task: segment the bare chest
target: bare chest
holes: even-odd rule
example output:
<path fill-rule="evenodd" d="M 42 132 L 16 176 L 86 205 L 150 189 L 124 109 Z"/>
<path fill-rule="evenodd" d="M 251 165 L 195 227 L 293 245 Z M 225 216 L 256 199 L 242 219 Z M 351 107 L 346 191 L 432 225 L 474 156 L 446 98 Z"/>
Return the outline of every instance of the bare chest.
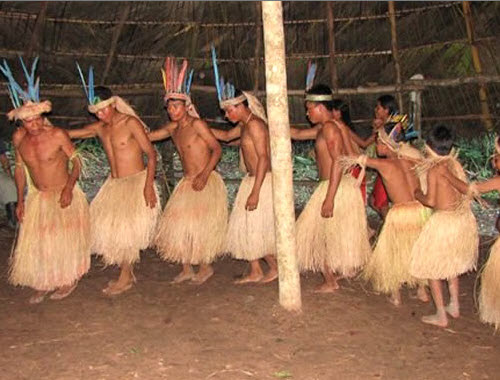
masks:
<path fill-rule="evenodd" d="M 196 147 L 199 143 L 199 137 L 195 131 L 188 127 L 189 128 L 178 128 L 172 133 L 172 137 L 176 146 L 178 150 L 183 151 L 188 151 Z"/>
<path fill-rule="evenodd" d="M 109 127 L 103 129 L 101 137 L 105 145 L 114 149 L 123 149 L 127 148 L 130 144 L 133 138 L 131 132 L 124 128 L 120 128 L 119 126 L 115 126 Z"/>
<path fill-rule="evenodd" d="M 19 151 L 24 161 L 29 165 L 40 164 L 40 163 L 49 164 L 56 161 L 61 153 L 62 152 L 59 145 L 55 144 L 53 140 L 47 137 L 39 138 L 32 138 L 26 137 L 20 145 L 19 147 Z"/>

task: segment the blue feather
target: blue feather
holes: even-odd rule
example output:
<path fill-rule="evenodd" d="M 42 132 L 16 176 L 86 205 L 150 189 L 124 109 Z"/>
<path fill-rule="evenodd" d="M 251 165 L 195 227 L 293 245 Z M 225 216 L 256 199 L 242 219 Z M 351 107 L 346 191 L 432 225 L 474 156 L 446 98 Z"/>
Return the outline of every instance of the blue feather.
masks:
<path fill-rule="evenodd" d="M 214 45 L 211 45 L 212 59 L 213 68 L 214 72 L 214 78 L 216 86 L 219 103 L 222 99 L 222 89 L 220 85 L 219 73 L 218 68 L 217 62 L 216 53 Z"/>
<path fill-rule="evenodd" d="M 309 62 L 307 74 L 306 79 L 306 89 L 310 89 L 312 86 L 313 85 L 316 72 L 316 63 L 313 63 Z"/>
<path fill-rule="evenodd" d="M 83 87 L 85 94 L 87 99 L 89 99 L 88 90 L 87 92 L 87 87 L 83 73 L 79 64 L 76 61 L 76 64 L 80 77 Z"/>
<path fill-rule="evenodd" d="M 94 76 L 93 67 L 91 66 L 89 67 L 88 88 L 89 100 L 89 104 L 94 104 L 95 97 L 94 88 Z"/>
<path fill-rule="evenodd" d="M 185 90 L 187 95 L 191 94 L 190 93 L 192 82 L 193 77 L 194 73 L 194 69 L 191 69 L 190 72 L 188 80 L 186 86 Z"/>

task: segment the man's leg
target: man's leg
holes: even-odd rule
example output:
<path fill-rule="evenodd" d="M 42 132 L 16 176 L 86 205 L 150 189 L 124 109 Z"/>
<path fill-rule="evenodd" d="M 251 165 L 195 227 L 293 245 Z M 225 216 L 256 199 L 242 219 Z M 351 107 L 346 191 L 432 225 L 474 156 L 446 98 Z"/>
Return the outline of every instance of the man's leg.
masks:
<path fill-rule="evenodd" d="M 457 318 L 460 316 L 459 299 L 459 281 L 458 277 L 453 278 L 448 280 L 450 297 L 450 301 L 448 305 L 447 307 L 446 305 L 446 312 L 452 316 L 453 318 Z"/>
<path fill-rule="evenodd" d="M 442 290 L 441 280 L 429 280 L 430 287 L 432 296 L 437 310 L 435 314 L 427 316 L 423 316 L 421 320 L 425 323 L 435 325 L 441 327 L 446 327 L 448 323 L 446 312 L 444 305 Z"/>
<path fill-rule="evenodd" d="M 401 299 L 400 288 L 392 293 L 389 299 L 390 303 L 397 307 L 401 306 Z"/>
<path fill-rule="evenodd" d="M 176 284 L 176 283 L 180 283 L 188 280 L 192 280 L 194 278 L 195 274 L 190 264 L 182 264 L 183 269 L 182 270 L 174 279 L 171 283 Z"/>
<path fill-rule="evenodd" d="M 63 286 L 57 289 L 50 297 L 50 299 L 55 300 L 60 300 L 65 298 L 71 294 L 76 288 L 78 284 L 78 281 L 75 281 L 72 285 Z"/>
<path fill-rule="evenodd" d="M 338 283 L 337 282 L 338 278 L 337 277 L 331 269 L 326 269 L 322 272 L 324 279 L 324 283 L 315 289 L 315 293 L 331 293 L 338 289 L 340 287 Z"/>
<path fill-rule="evenodd" d="M 121 269 L 119 277 L 117 281 L 111 281 L 105 289 L 103 289 L 103 292 L 108 295 L 117 295 L 124 292 L 128 290 L 132 287 L 136 280 L 133 271 L 133 265 L 126 263 L 122 263 L 120 267 Z"/>
<path fill-rule="evenodd" d="M 44 291 L 36 290 L 34 294 L 29 298 L 29 303 L 32 304 L 37 304 L 42 302 L 47 294 L 50 292 L 48 291 Z"/>
<path fill-rule="evenodd" d="M 264 277 L 262 269 L 260 265 L 259 259 L 255 260 L 250 261 L 250 273 L 246 276 L 244 276 L 233 283 L 237 284 L 241 284 L 250 283 L 260 282 L 263 278 Z"/>
<path fill-rule="evenodd" d="M 198 272 L 192 279 L 193 282 L 197 284 L 201 284 L 207 281 L 214 273 L 214 271 L 211 265 L 212 264 L 201 264 Z"/>
<path fill-rule="evenodd" d="M 266 275 L 262 278 L 261 282 L 264 283 L 268 283 L 273 281 L 278 278 L 278 274 L 277 261 L 275 256 L 271 255 L 266 255 L 264 258 L 269 267 L 269 269 Z"/>

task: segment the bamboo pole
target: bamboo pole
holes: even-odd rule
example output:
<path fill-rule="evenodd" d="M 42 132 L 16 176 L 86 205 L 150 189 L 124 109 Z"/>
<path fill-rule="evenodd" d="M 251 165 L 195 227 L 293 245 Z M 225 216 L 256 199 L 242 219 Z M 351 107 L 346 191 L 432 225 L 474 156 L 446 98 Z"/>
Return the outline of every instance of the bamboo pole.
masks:
<path fill-rule="evenodd" d="M 114 30 L 110 47 L 109 52 L 107 57 L 104 71 L 101 80 L 101 84 L 103 85 L 109 73 L 116 51 L 118 45 L 118 41 L 121 34 L 122 30 L 129 15 L 131 8 L 131 3 L 127 2 L 124 5 L 120 14 L 119 21 Z"/>
<path fill-rule="evenodd" d="M 473 64 L 476 74 L 482 75 L 482 68 L 481 61 L 479 55 L 479 51 L 476 44 L 475 37 L 474 28 L 470 6 L 470 1 L 463 1 L 462 5 L 463 9 L 468 39 L 471 51 Z M 489 131 L 493 129 L 493 125 L 489 108 L 488 103 L 488 96 L 487 91 L 486 84 L 479 84 L 479 98 L 482 112 L 483 116 L 483 123 L 486 129 Z"/>
<path fill-rule="evenodd" d="M 300 279 L 296 259 L 295 221 L 291 148 L 287 88 L 284 29 L 281 1 L 262 1 L 262 9 L 264 36 L 267 107 L 269 123 L 271 150 L 271 158 L 273 185 L 273 199 L 275 219 L 276 240 L 279 275 L 279 295 L 280 303 L 287 311 L 301 311 L 301 298 Z"/>
<path fill-rule="evenodd" d="M 257 93 L 259 89 L 260 65 L 260 59 L 262 47 L 262 16 L 261 3 L 256 1 L 256 42 L 254 54 L 255 58 L 254 63 L 254 93 Z"/>
<path fill-rule="evenodd" d="M 35 25 L 31 36 L 30 43 L 26 51 L 26 58 L 31 58 L 33 54 L 38 52 L 40 47 L 40 43 L 43 38 L 43 29 L 45 22 L 48 5 L 48 1 L 42 1 L 40 7 L 40 11 L 36 19 Z"/>
<path fill-rule="evenodd" d="M 395 1 L 388 1 L 388 6 L 389 12 L 388 12 L 391 29 L 391 48 L 393 57 L 395 73 L 396 80 L 396 84 L 399 88 L 402 83 L 400 61 L 397 40 L 397 31 L 396 20 Z M 404 112 L 402 96 L 401 92 L 397 91 L 397 99 L 400 113 Z"/>
<path fill-rule="evenodd" d="M 413 121 L 415 130 L 419 132 L 419 136 L 421 136 L 420 131 L 421 131 L 422 111 L 421 90 L 414 90 L 410 92 L 410 107 L 411 117 Z M 423 80 L 423 75 L 419 74 L 411 76 L 410 80 L 417 81 Z"/>
<path fill-rule="evenodd" d="M 333 11 L 334 3 L 330 1 L 326 2 L 327 14 L 327 20 L 329 48 L 329 57 L 330 79 L 331 85 L 334 93 L 337 93 L 339 85 L 335 54 L 336 54 L 335 42 L 334 23 L 334 9 Z"/>

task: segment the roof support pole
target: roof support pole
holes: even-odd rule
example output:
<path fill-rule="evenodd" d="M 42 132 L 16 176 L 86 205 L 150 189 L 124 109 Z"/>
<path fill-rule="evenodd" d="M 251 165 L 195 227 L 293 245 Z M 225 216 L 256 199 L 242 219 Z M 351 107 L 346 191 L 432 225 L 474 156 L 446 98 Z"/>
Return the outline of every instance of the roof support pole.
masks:
<path fill-rule="evenodd" d="M 291 147 L 287 89 L 285 43 L 282 5 L 282 1 L 262 1 L 262 8 L 264 37 L 267 104 L 270 134 L 273 187 L 273 197 L 279 277 L 279 298 L 281 306 L 290 311 L 301 311 L 301 299 L 300 278 L 297 266 L 296 251 L 295 222 Z"/>
<path fill-rule="evenodd" d="M 474 28 L 470 6 L 470 1 L 463 1 L 462 4 L 468 39 L 471 51 L 473 64 L 475 71 L 477 75 L 482 75 L 482 67 L 478 48 L 476 44 L 475 37 Z M 483 117 L 482 121 L 485 128 L 489 131 L 493 129 L 493 125 L 491 115 L 488 104 L 488 97 L 486 83 L 481 83 L 479 86 L 479 98 Z"/>
<path fill-rule="evenodd" d="M 336 60 L 335 54 L 336 54 L 335 42 L 334 23 L 334 2 L 329 1 L 325 3 L 326 7 L 327 15 L 328 37 L 329 45 L 329 59 L 330 77 L 331 87 L 334 93 L 337 93 L 339 86 L 337 69 Z"/>
<path fill-rule="evenodd" d="M 27 59 L 31 58 L 34 54 L 38 54 L 40 47 L 41 42 L 43 39 L 43 29 L 45 22 L 48 5 L 48 1 L 43 1 L 40 5 L 40 11 L 36 19 L 35 25 L 32 33 L 29 45 L 26 51 L 26 57 Z"/>
<path fill-rule="evenodd" d="M 393 57 L 395 73 L 396 81 L 396 86 L 399 90 L 402 83 L 401 74 L 400 58 L 399 55 L 397 39 L 397 31 L 395 9 L 395 1 L 388 1 L 388 14 L 390 23 L 391 31 L 391 48 Z M 396 96 L 400 113 L 404 112 L 403 104 L 402 95 L 401 91 L 397 91 Z"/>
<path fill-rule="evenodd" d="M 255 60 L 254 61 L 255 66 L 254 67 L 254 86 L 253 90 L 256 95 L 259 89 L 260 65 L 260 60 L 262 48 L 262 11 L 260 2 L 256 2 L 256 41 L 254 53 Z"/>

